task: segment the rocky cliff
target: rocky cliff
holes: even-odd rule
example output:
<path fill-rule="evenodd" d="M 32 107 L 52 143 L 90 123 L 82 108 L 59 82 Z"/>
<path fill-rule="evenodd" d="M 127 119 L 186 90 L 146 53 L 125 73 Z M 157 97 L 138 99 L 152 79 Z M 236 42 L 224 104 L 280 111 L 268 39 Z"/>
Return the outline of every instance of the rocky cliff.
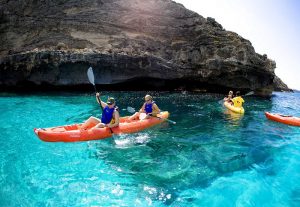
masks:
<path fill-rule="evenodd" d="M 265 55 L 257 54 L 249 41 L 233 32 L 227 31 L 212 18 L 205 18 L 170 0 L 4 0 L 0 0 L 0 86 L 29 86 L 35 87 L 46 86 L 72 86 L 88 84 L 86 70 L 91 65 L 94 69 L 97 84 L 104 84 L 121 89 L 125 86 L 131 86 L 138 90 L 142 90 L 147 86 L 157 89 L 181 89 L 225 92 L 228 88 L 242 91 L 257 90 L 267 87 L 274 88 L 275 70 L 276 64 Z"/>

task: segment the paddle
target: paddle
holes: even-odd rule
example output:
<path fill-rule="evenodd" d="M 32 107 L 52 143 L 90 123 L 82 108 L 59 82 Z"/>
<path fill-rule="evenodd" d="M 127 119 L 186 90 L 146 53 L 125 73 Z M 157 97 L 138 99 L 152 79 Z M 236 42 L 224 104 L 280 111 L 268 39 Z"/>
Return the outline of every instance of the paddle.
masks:
<path fill-rule="evenodd" d="M 154 116 L 152 114 L 148 114 L 151 116 L 155 118 L 165 120 L 173 124 L 176 124 L 176 122 L 168 119 L 167 118 L 163 118 Z M 131 113 L 135 113 L 136 112 L 134 108 L 130 107 L 127 107 L 127 111 Z"/>
<path fill-rule="evenodd" d="M 94 80 L 94 75 L 92 67 L 89 67 L 87 73 L 88 79 L 90 83 L 94 86 L 95 93 L 97 93 L 97 91 L 96 86 L 94 81 L 95 79 Z M 103 109 L 100 98 L 98 96 L 97 99 L 98 100 L 102 110 L 103 112 Z"/>
<path fill-rule="evenodd" d="M 243 96 L 249 96 L 254 94 L 254 91 L 251 91 L 247 93 Z M 222 100 L 218 101 L 219 104 L 223 104 L 224 100 L 223 98 Z"/>
<path fill-rule="evenodd" d="M 97 91 L 94 80 L 94 75 L 92 67 L 89 67 L 87 73 L 88 78 L 90 83 L 94 86 L 95 92 L 96 94 L 97 92 Z"/>
<path fill-rule="evenodd" d="M 128 106 L 127 109 L 127 111 L 131 113 L 135 113 L 135 109 L 131 107 Z"/>
<path fill-rule="evenodd" d="M 243 96 L 249 96 L 254 94 L 254 91 L 251 91 L 247 93 Z"/>
<path fill-rule="evenodd" d="M 94 81 L 95 79 L 94 80 L 94 75 L 92 67 L 89 67 L 87 73 L 88 78 L 90 83 L 94 86 L 95 92 L 96 94 L 97 92 L 96 86 Z M 103 110 L 104 110 L 102 106 L 100 98 L 97 96 L 96 95 L 98 102 L 99 100 L 99 105 L 101 106 L 102 112 L 103 114 Z M 109 128 L 111 132 L 112 134 L 113 132 L 114 131 L 110 128 Z"/>

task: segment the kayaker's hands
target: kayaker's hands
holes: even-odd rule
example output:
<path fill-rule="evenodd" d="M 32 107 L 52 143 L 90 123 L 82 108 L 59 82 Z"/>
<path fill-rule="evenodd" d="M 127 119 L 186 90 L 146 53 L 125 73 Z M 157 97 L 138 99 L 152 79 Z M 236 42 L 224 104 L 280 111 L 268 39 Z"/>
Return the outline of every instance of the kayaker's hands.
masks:
<path fill-rule="evenodd" d="M 98 98 L 100 97 L 100 93 L 98 91 L 96 94 L 97 99 Z"/>
<path fill-rule="evenodd" d="M 113 125 L 109 124 L 104 125 L 109 128 L 112 128 L 112 126 Z"/>

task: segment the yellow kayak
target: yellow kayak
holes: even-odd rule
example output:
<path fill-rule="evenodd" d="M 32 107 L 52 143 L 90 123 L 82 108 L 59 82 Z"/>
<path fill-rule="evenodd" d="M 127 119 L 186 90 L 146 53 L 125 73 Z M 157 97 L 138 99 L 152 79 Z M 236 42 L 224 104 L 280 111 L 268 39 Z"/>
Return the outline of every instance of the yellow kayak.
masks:
<path fill-rule="evenodd" d="M 236 107 L 230 104 L 229 102 L 225 101 L 224 104 L 225 107 L 230 110 L 236 113 L 244 114 L 244 112 L 245 112 L 243 107 Z"/>

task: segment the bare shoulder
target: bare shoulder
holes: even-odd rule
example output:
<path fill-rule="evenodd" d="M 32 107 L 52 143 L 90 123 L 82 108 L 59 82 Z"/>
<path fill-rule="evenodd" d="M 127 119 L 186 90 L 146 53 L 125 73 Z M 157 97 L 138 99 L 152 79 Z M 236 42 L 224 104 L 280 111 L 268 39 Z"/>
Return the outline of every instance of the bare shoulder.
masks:
<path fill-rule="evenodd" d="M 113 114 L 114 118 L 118 118 L 119 120 L 120 114 L 119 116 L 119 111 L 115 109 Z"/>
<path fill-rule="evenodd" d="M 157 104 L 154 103 L 153 105 L 153 109 L 159 111 L 160 111 L 159 106 L 158 108 Z"/>

